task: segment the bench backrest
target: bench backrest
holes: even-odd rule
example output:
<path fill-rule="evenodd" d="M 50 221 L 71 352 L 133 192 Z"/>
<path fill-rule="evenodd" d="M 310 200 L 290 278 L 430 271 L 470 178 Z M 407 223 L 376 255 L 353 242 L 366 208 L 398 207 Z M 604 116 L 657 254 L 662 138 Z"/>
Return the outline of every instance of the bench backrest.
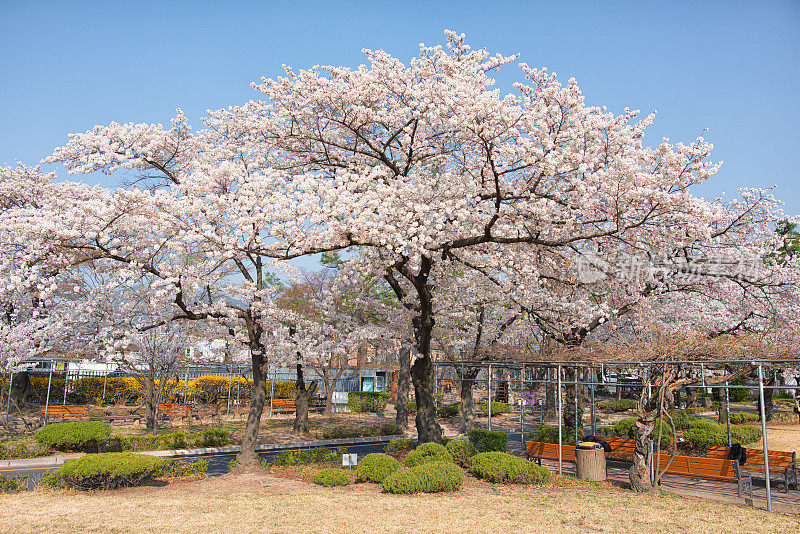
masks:
<path fill-rule="evenodd" d="M 768 455 L 770 467 L 778 467 L 782 468 L 795 463 L 795 453 L 782 451 L 769 451 Z M 764 465 L 764 454 L 762 449 L 757 449 L 745 448 L 746 458 L 746 465 Z M 726 446 L 718 446 L 708 445 L 706 455 L 710 458 L 727 458 L 731 448 Z"/>
<path fill-rule="evenodd" d="M 295 399 L 274 399 L 273 402 L 273 406 L 294 406 L 295 404 Z"/>
<path fill-rule="evenodd" d="M 84 405 L 63 405 L 61 406 L 48 406 L 46 409 L 47 415 L 88 415 L 88 406 Z M 46 407 L 41 407 L 42 413 L 45 413 L 45 408 Z"/>
<path fill-rule="evenodd" d="M 552 459 L 557 460 L 559 452 L 558 449 L 558 444 L 552 443 L 537 442 L 531 441 L 526 441 L 526 445 L 529 457 L 534 458 Z M 562 445 L 562 460 L 567 461 L 574 462 L 575 458 L 575 447 L 568 445 Z"/>
<path fill-rule="evenodd" d="M 738 481 L 735 464 L 736 461 L 718 458 L 696 457 L 676 455 L 673 459 L 668 468 L 665 474 L 684 476 L 714 480 L 731 481 Z M 663 453 L 660 460 L 662 470 L 669 461 L 669 455 Z"/>

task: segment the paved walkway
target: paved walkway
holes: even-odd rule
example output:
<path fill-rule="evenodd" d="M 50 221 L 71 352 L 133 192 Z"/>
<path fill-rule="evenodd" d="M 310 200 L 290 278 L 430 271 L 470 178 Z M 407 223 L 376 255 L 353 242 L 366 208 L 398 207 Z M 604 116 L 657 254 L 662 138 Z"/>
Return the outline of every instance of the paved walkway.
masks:
<path fill-rule="evenodd" d="M 750 504 L 743 498 L 738 497 L 736 483 L 730 483 L 665 475 L 662 479 L 662 490 L 682 495 L 742 504 Z M 791 489 L 787 494 L 783 490 L 783 484 L 777 482 L 777 478 L 772 478 L 772 487 L 771 496 L 773 511 L 800 514 L 800 492 Z M 611 462 L 608 467 L 608 478 L 613 482 L 628 485 L 629 481 L 628 471 L 630 467 L 618 462 Z M 753 506 L 766 509 L 766 490 L 763 478 L 753 478 Z M 558 472 L 558 462 L 543 460 L 541 464 L 554 472 Z M 563 463 L 563 474 L 575 475 L 575 465 L 570 463 Z"/>

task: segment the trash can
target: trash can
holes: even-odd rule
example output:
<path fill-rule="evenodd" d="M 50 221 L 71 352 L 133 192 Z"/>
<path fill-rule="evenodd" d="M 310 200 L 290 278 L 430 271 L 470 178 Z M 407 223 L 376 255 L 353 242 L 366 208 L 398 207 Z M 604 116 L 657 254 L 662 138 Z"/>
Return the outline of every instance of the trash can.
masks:
<path fill-rule="evenodd" d="M 581 442 L 576 446 L 575 457 L 577 478 L 590 481 L 604 481 L 607 479 L 606 466 L 606 461 L 603 448 L 601 444 L 593 442 Z"/>

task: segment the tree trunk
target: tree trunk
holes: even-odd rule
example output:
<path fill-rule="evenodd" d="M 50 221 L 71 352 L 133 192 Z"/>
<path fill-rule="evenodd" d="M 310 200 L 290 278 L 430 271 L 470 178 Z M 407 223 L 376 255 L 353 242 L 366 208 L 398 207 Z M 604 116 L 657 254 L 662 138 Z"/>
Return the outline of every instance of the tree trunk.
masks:
<path fill-rule="evenodd" d="M 721 390 L 720 401 L 719 399 L 718 423 L 727 425 L 728 419 L 728 413 L 725 390 Z"/>
<path fill-rule="evenodd" d="M 411 368 L 411 375 L 414 386 L 417 409 L 415 421 L 417 430 L 419 443 L 429 442 L 442 443 L 442 430 L 436 418 L 436 407 L 433 393 L 434 381 L 433 365 L 430 356 L 418 356 Z"/>
<path fill-rule="evenodd" d="M 14 374 L 11 384 L 11 397 L 12 405 L 21 407 L 25 405 L 31 393 L 30 374 L 26 371 L 24 372 L 19 372 Z"/>
<path fill-rule="evenodd" d="M 298 434 L 309 434 L 309 429 L 308 420 L 309 404 L 310 398 L 315 394 L 317 387 L 317 382 L 312 382 L 310 386 L 306 389 L 303 376 L 302 364 L 297 364 L 296 394 L 295 401 L 295 418 L 293 426 L 293 433 Z"/>
<path fill-rule="evenodd" d="M 695 387 L 690 387 L 692 388 L 687 388 L 687 407 L 693 407 L 697 406 L 697 404 L 699 393 L 699 388 Z"/>
<path fill-rule="evenodd" d="M 459 433 L 466 434 L 474 428 L 474 408 L 473 389 L 476 378 L 481 368 L 472 368 L 462 374 L 460 389 L 460 399 L 459 414 L 460 420 Z"/>
<path fill-rule="evenodd" d="M 407 430 L 409 426 L 408 421 L 408 405 L 410 389 L 411 355 L 411 350 L 407 347 L 401 346 L 399 353 L 399 365 L 397 387 L 397 400 L 395 405 L 396 413 L 396 423 L 402 430 Z"/>
<path fill-rule="evenodd" d="M 636 423 L 636 429 L 635 442 L 633 456 L 633 464 L 629 472 L 629 478 L 633 489 L 639 493 L 648 491 L 652 489 L 652 484 L 650 476 L 650 465 L 652 461 L 651 449 L 653 440 L 652 435 L 655 425 L 655 417 L 649 414 L 644 417 L 638 419 Z"/>
<path fill-rule="evenodd" d="M 145 377 L 146 387 L 146 395 L 145 404 L 146 408 L 145 413 L 145 417 L 146 429 L 155 432 L 157 426 L 156 424 L 157 408 L 154 379 L 151 377 Z"/>
<path fill-rule="evenodd" d="M 260 422 L 266 399 L 266 387 L 267 363 L 264 354 L 264 348 L 260 343 L 251 341 L 250 345 L 253 376 L 253 383 L 250 408 L 243 435 L 241 449 L 236 458 L 237 464 L 241 466 L 247 466 L 256 464 L 258 459 L 255 449 Z"/>

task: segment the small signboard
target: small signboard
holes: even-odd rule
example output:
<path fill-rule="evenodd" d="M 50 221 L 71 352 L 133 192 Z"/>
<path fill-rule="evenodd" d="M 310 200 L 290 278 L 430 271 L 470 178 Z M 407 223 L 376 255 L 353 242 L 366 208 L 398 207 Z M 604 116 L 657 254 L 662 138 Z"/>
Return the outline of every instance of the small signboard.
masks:
<path fill-rule="evenodd" d="M 357 454 L 355 453 L 349 454 L 351 453 L 347 453 L 342 455 L 342 466 L 351 467 L 357 465 Z"/>

